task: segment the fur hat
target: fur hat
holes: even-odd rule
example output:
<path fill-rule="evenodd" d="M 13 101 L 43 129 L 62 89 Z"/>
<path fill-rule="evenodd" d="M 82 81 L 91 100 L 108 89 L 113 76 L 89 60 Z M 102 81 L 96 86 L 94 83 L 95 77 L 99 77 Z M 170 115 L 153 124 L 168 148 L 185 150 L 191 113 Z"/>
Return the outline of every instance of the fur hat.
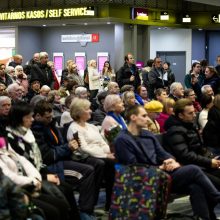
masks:
<path fill-rule="evenodd" d="M 159 113 L 162 112 L 163 108 L 163 106 L 161 102 L 154 100 L 152 101 L 151 101 L 145 104 L 144 107 L 147 112 L 155 112 Z"/>

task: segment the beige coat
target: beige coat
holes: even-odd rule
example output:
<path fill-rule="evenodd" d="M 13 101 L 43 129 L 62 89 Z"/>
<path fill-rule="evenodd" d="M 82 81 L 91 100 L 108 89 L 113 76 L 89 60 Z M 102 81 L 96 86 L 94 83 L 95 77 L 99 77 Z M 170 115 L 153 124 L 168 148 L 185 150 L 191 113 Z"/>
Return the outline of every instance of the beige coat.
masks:
<path fill-rule="evenodd" d="M 99 74 L 97 69 L 92 67 L 88 67 L 89 84 L 89 89 L 92 90 L 96 90 L 100 89 L 100 74 Z"/>

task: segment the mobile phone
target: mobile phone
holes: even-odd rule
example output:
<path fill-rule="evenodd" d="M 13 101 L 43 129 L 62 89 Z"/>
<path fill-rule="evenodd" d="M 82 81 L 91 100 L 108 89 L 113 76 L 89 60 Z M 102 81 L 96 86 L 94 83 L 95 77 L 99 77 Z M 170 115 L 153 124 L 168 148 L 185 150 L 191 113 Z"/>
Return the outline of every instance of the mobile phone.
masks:
<path fill-rule="evenodd" d="M 79 135 L 78 137 L 78 132 L 77 132 L 73 133 L 73 135 L 74 140 L 76 140 L 77 141 L 79 146 L 80 146 Z"/>

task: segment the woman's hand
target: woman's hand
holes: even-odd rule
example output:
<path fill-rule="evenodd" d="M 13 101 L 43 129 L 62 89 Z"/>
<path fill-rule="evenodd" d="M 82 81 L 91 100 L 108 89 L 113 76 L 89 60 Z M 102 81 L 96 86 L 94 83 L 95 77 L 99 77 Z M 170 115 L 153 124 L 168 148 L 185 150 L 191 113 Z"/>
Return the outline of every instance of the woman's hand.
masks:
<path fill-rule="evenodd" d="M 108 153 L 107 156 L 108 159 L 113 159 L 114 161 L 115 157 L 113 153 Z"/>
<path fill-rule="evenodd" d="M 68 142 L 68 144 L 69 148 L 73 151 L 77 150 L 79 147 L 79 146 L 78 142 L 74 139 Z"/>
<path fill-rule="evenodd" d="M 47 174 L 47 180 L 52 183 L 55 183 L 56 185 L 60 185 L 60 180 L 58 176 L 53 174 Z"/>

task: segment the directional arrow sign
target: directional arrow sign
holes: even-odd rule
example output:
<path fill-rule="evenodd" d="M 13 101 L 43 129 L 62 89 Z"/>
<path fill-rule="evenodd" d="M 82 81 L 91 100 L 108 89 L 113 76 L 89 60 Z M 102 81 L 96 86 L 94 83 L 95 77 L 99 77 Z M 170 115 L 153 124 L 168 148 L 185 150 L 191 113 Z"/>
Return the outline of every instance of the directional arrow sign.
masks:
<path fill-rule="evenodd" d="M 212 21 L 215 23 L 219 23 L 219 19 L 220 15 L 213 15 L 212 17 Z"/>

